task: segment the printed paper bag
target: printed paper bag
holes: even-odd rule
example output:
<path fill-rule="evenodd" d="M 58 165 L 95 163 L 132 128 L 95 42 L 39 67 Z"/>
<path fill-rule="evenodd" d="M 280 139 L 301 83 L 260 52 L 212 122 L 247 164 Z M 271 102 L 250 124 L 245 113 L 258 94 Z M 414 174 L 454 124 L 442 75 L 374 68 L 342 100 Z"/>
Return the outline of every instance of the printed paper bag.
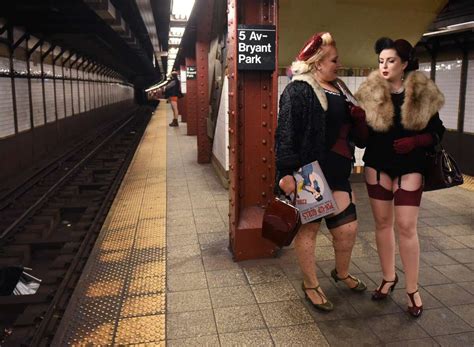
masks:
<path fill-rule="evenodd" d="M 315 161 L 304 166 L 294 173 L 297 188 L 296 207 L 300 214 L 301 223 L 304 224 L 333 213 L 338 209 L 331 190 L 325 178 L 318 162 Z"/>

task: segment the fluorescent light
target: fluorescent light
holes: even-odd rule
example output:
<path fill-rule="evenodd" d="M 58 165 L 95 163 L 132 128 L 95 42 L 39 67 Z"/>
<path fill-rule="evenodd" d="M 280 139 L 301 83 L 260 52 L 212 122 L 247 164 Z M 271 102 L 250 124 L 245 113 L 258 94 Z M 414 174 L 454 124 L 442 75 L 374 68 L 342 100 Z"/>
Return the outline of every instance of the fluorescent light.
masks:
<path fill-rule="evenodd" d="M 172 37 L 182 37 L 184 33 L 185 29 L 184 27 L 170 27 L 170 32 L 169 36 Z"/>
<path fill-rule="evenodd" d="M 169 45 L 180 45 L 181 41 L 181 38 L 175 37 L 170 37 L 168 43 L 169 41 Z"/>
<path fill-rule="evenodd" d="M 470 22 L 465 22 L 451 25 L 447 26 L 447 29 L 456 29 L 473 28 L 474 26 L 474 21 L 468 21 Z"/>
<path fill-rule="evenodd" d="M 152 91 L 161 87 L 165 85 L 168 81 L 164 80 L 164 81 L 150 87 L 150 88 L 144 90 L 147 92 Z"/>
<path fill-rule="evenodd" d="M 434 36 L 443 35 L 451 33 L 458 32 L 473 30 L 474 28 L 474 21 L 468 21 L 470 22 L 466 22 L 450 25 L 444 28 L 434 31 L 425 33 L 422 35 L 426 37 L 429 36 Z"/>
<path fill-rule="evenodd" d="M 171 14 L 178 20 L 187 20 L 189 17 L 194 5 L 195 0 L 173 0 L 172 3 L 172 7 Z"/>

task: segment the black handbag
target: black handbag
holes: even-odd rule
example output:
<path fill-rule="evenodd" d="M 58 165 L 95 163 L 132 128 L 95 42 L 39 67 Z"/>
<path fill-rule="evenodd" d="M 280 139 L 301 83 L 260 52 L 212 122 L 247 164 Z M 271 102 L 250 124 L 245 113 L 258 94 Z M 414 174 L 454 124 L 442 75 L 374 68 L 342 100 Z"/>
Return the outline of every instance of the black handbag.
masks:
<path fill-rule="evenodd" d="M 439 144 L 434 152 L 427 153 L 427 165 L 425 173 L 424 191 L 429 191 L 447 188 L 463 184 L 464 180 L 461 172 L 457 164 L 451 155 Z"/>
<path fill-rule="evenodd" d="M 282 247 L 290 245 L 297 232 L 300 225 L 300 220 L 299 213 L 295 206 L 296 198 L 296 194 L 294 195 L 293 201 L 291 203 L 277 197 L 269 204 L 264 213 L 262 227 L 262 236 L 271 241 L 281 248 Z"/>

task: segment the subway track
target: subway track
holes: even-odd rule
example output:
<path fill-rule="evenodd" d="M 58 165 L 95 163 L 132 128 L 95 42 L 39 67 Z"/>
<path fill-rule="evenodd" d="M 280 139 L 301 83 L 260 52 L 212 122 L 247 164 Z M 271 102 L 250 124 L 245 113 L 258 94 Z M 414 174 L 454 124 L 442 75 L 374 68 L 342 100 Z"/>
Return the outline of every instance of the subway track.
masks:
<path fill-rule="evenodd" d="M 95 135 L 95 141 L 85 141 L 57 160 L 38 172 L 16 189 L 12 189 L 2 196 L 0 207 L 0 266 L 22 265 L 33 269 L 31 274 L 42 280 L 40 287 L 34 295 L 0 296 L 0 346 L 46 346 L 50 344 L 58 325 L 65 310 L 117 191 L 150 118 L 152 109 L 142 106 L 113 129 L 108 127 L 99 135 Z"/>

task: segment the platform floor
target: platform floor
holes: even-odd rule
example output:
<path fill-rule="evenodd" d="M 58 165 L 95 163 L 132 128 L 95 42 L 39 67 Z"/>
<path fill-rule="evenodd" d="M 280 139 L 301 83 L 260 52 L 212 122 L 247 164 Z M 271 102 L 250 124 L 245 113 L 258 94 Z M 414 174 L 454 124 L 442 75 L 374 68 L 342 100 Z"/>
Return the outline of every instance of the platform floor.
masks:
<path fill-rule="evenodd" d="M 459 187 L 424 194 L 419 222 L 419 233 L 422 251 L 421 258 L 420 285 L 425 311 L 420 319 L 414 320 L 405 313 L 404 277 L 398 254 L 397 264 L 400 281 L 392 296 L 384 302 L 370 301 L 370 293 L 380 282 L 381 276 L 374 238 L 374 226 L 364 184 L 356 183 L 354 187 L 358 202 L 359 234 L 353 253 L 351 272 L 364 280 L 369 286 L 369 292 L 361 294 L 352 293 L 343 285 L 336 285 L 328 275 L 334 266 L 331 238 L 326 228 L 318 235 L 316 254 L 321 285 L 336 308 L 332 313 L 321 313 L 310 307 L 303 297 L 301 278 L 293 248 L 284 249 L 277 258 L 234 263 L 228 249 L 228 195 L 211 166 L 197 164 L 196 137 L 186 136 L 186 125 L 181 122 L 179 128 L 168 128 L 171 113 L 167 104 L 162 102 L 153 117 L 111 211 L 54 341 L 54 345 L 127 345 L 131 344 L 182 346 L 360 346 L 474 346 L 474 192 Z"/>

